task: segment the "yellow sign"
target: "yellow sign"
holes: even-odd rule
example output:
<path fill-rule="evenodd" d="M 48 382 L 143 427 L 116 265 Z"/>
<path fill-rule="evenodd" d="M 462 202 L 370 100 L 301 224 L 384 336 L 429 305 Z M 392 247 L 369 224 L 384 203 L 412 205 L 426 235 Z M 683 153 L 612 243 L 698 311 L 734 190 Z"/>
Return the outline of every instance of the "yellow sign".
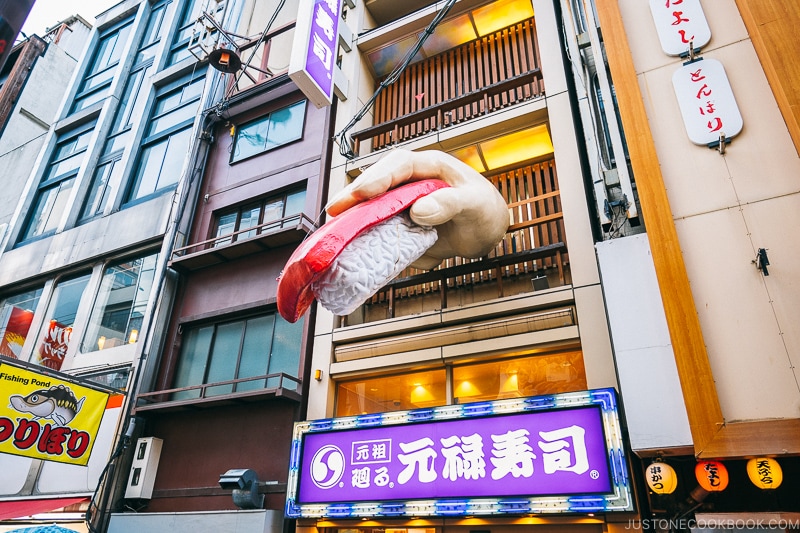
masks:
<path fill-rule="evenodd" d="M 109 397 L 107 393 L 15 366 L 0 363 L 0 452 L 50 461 L 79 465 L 87 464 Z"/>

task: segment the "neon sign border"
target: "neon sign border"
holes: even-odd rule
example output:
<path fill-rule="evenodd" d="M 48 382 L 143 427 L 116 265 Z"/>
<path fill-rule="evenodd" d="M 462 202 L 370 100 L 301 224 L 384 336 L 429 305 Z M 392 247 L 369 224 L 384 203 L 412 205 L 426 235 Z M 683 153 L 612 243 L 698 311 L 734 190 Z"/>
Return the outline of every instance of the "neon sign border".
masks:
<path fill-rule="evenodd" d="M 630 478 L 626 463 L 622 431 L 619 419 L 617 395 L 613 388 L 607 388 L 551 395 L 436 407 L 432 408 L 315 420 L 295 423 L 292 442 L 285 512 L 286 518 L 336 518 L 423 517 L 458 517 L 491 515 L 514 516 L 533 514 L 550 514 L 612 512 L 629 512 L 634 510 Z M 430 499 L 404 501 L 315 504 L 297 504 L 297 495 L 303 434 L 308 433 L 417 423 L 581 407 L 600 405 L 611 478 L 612 492 L 606 495 L 583 495 L 518 498 Z"/>

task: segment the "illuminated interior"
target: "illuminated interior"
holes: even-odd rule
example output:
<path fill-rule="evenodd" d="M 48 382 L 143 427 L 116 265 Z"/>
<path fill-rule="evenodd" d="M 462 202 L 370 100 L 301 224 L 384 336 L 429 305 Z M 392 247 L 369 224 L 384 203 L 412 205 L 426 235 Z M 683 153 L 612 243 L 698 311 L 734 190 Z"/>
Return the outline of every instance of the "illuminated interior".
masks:
<path fill-rule="evenodd" d="M 416 62 L 455 47 L 526 19 L 533 18 L 534 12 L 530 0 L 498 0 L 498 1 L 447 20 L 439 24 L 412 61 Z M 384 77 L 402 62 L 403 58 L 407 55 L 423 32 L 419 32 L 368 53 L 367 56 L 377 78 Z"/>
<path fill-rule="evenodd" d="M 481 173 L 498 169 L 524 161 L 532 160 L 545 155 L 552 154 L 554 150 L 546 123 L 534 127 L 503 136 L 485 140 L 450 152 L 454 156 L 463 161 Z"/>
<path fill-rule="evenodd" d="M 457 366 L 452 367 L 453 404 L 522 397 L 585 390 L 587 386 L 582 351 L 572 351 Z M 374 377 L 338 383 L 336 417 L 423 408 L 447 405 L 447 373 L 444 368 L 389 376 Z"/>

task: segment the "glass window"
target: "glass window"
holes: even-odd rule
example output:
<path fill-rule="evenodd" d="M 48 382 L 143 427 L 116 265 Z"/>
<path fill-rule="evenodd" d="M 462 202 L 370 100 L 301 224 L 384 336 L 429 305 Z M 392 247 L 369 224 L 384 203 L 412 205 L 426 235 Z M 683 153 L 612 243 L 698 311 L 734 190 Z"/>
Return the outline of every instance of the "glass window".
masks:
<path fill-rule="evenodd" d="M 30 209 L 24 230 L 21 235 L 20 241 L 24 241 L 38 236 L 55 232 L 67 207 L 67 203 L 79 169 L 83 162 L 90 138 L 94 131 L 93 122 L 61 135 L 56 144 Z"/>
<path fill-rule="evenodd" d="M 223 213 L 217 216 L 213 234 L 217 239 L 212 243 L 213 247 L 225 245 L 238 240 L 242 240 L 296 221 L 295 215 L 301 214 L 305 203 L 305 189 L 294 191 L 275 197 L 269 197 L 256 204 L 248 204 L 231 212 Z M 247 231 L 250 227 L 255 229 Z"/>
<path fill-rule="evenodd" d="M 157 50 L 157 46 L 165 34 L 167 27 L 165 23 L 165 14 L 168 6 L 173 0 L 166 0 L 164 1 L 156 2 L 152 5 L 146 28 L 141 41 L 135 63 L 140 64 L 146 61 L 151 61 L 154 55 Z"/>
<path fill-rule="evenodd" d="M 299 377 L 301 336 L 303 325 L 302 319 L 293 325 L 274 313 L 188 329 L 184 332 L 180 359 L 176 370 L 174 388 L 181 388 L 204 384 L 212 384 L 239 379 L 263 377 L 234 384 L 224 384 L 207 387 L 204 397 L 282 386 L 288 388 L 293 387 L 294 381 L 283 380 L 274 374 L 284 373 L 295 378 Z M 172 400 L 200 398 L 201 388 L 174 393 Z"/>
<path fill-rule="evenodd" d="M 39 288 L 8 297 L 0 301 L 0 355 L 15 359 L 20 359 L 22 349 L 29 332 L 35 311 L 43 290 Z"/>
<path fill-rule="evenodd" d="M 117 263 L 106 268 L 92 313 L 82 347 L 82 351 L 89 352 L 137 342 L 151 290 L 159 254 L 153 254 L 143 257 Z"/>
<path fill-rule="evenodd" d="M 71 107 L 70 112 L 74 113 L 90 106 L 106 97 L 114 76 L 115 70 L 119 63 L 132 26 L 133 16 L 103 31 L 94 50 L 90 64 Z"/>
<path fill-rule="evenodd" d="M 204 72 L 197 72 L 180 81 L 161 88 L 158 91 L 139 159 L 135 176 L 128 193 L 127 201 L 133 201 L 177 185 L 185 157 L 190 147 L 192 136 L 192 126 L 200 104 L 200 98 L 204 83 Z"/>
<path fill-rule="evenodd" d="M 445 368 L 431 370 L 414 372 L 398 375 L 372 377 L 340 382 L 337 388 L 336 416 L 348 416 L 447 405 L 446 384 L 447 380 Z"/>
<path fill-rule="evenodd" d="M 256 120 L 243 125 L 237 129 L 231 162 L 235 162 L 302 138 L 306 105 L 306 101 L 301 101 L 282 109 L 273 112 Z"/>
<path fill-rule="evenodd" d="M 558 353 L 453 367 L 453 381 L 454 403 L 464 403 L 577 391 L 587 389 L 582 353 L 578 351 Z"/>
<path fill-rule="evenodd" d="M 113 124 L 88 190 L 80 216 L 82 222 L 102 214 L 115 199 L 115 195 L 111 193 L 116 190 L 121 180 L 122 167 L 120 163 L 125 149 L 129 142 L 130 130 L 137 117 L 136 113 L 149 93 L 150 85 L 145 82 L 149 79 L 153 64 L 155 51 L 165 31 L 164 16 L 167 7 L 172 0 L 158 2 L 152 6 L 145 31 L 139 44 L 137 56 L 126 81 L 125 88 L 116 111 Z"/>
<path fill-rule="evenodd" d="M 65 356 L 70 346 L 73 327 L 77 311 L 85 288 L 90 278 L 90 273 L 77 277 L 61 281 L 55 286 L 45 317 L 44 323 L 39 337 L 40 341 L 33 359 L 35 363 L 56 370 L 60 370 Z"/>
<path fill-rule="evenodd" d="M 180 13 L 179 26 L 170 49 L 171 51 L 168 59 L 167 66 L 175 64 L 192 56 L 188 46 L 195 31 L 201 31 L 205 30 L 205 25 L 201 25 L 202 30 L 196 29 L 196 22 L 200 17 L 202 13 L 203 2 L 199 0 L 186 0 Z"/>
<path fill-rule="evenodd" d="M 587 386 L 582 351 L 573 351 L 473 364 L 457 365 L 453 366 L 450 380 L 453 398 L 452 403 L 456 404 L 586 390 Z M 450 403 L 447 397 L 447 374 L 445 368 L 396 375 L 373 377 L 339 382 L 337 387 L 336 416 L 346 416 L 441 406 Z"/>
<path fill-rule="evenodd" d="M 124 367 L 110 370 L 106 370 L 90 374 L 82 374 L 81 376 L 89 381 L 117 389 L 121 391 L 126 391 L 129 383 L 131 371 L 131 367 Z"/>

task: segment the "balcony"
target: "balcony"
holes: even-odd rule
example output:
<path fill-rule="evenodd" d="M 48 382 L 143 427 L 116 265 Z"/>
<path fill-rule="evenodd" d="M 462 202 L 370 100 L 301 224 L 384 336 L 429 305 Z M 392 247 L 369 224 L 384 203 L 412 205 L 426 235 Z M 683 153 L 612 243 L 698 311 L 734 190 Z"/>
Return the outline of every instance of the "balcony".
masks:
<path fill-rule="evenodd" d="M 277 373 L 250 377 L 178 388 L 142 393 L 137 396 L 136 412 L 159 410 L 180 410 L 225 405 L 262 400 L 269 397 L 283 397 L 297 402 L 301 401 L 301 383 L 299 379 L 284 373 Z M 231 390 L 229 392 L 220 392 L 219 388 Z M 241 387 L 246 390 L 236 390 Z"/>
<path fill-rule="evenodd" d="M 511 223 L 504 239 L 485 257 L 479 259 L 451 258 L 429 271 L 408 268 L 385 286 L 356 311 L 340 320 L 342 327 L 456 307 L 571 284 L 569 261 L 555 161 L 551 155 L 545 158 L 486 176 L 497 188 L 508 204 Z"/>
<path fill-rule="evenodd" d="M 374 151 L 489 114 L 544 96 L 544 85 L 537 51 L 534 19 L 530 18 L 408 66 L 395 82 L 386 86 L 376 99 L 374 109 L 375 125 L 351 134 L 355 158 L 364 155 L 370 150 Z"/>
<path fill-rule="evenodd" d="M 248 255 L 302 241 L 309 234 L 316 228 L 315 223 L 304 214 L 298 214 L 251 227 L 232 233 L 210 239 L 177 249 L 173 253 L 169 265 L 177 270 L 187 272 L 232 261 Z"/>

